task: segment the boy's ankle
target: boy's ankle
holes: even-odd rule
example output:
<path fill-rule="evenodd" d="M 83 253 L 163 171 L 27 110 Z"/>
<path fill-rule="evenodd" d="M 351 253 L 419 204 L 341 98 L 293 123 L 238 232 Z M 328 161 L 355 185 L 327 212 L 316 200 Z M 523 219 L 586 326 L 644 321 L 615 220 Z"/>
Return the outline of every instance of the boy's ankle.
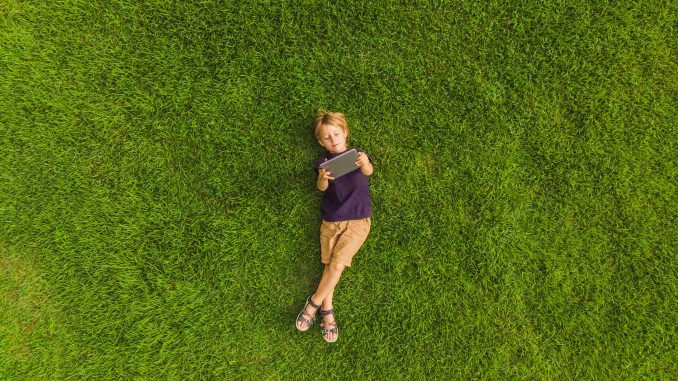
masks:
<path fill-rule="evenodd" d="M 312 304 L 311 306 L 315 308 L 314 305 L 319 307 L 316 308 L 320 309 L 323 308 L 322 305 L 322 301 L 318 302 L 315 299 L 314 301 L 315 294 L 309 298 L 309 300 Z"/>

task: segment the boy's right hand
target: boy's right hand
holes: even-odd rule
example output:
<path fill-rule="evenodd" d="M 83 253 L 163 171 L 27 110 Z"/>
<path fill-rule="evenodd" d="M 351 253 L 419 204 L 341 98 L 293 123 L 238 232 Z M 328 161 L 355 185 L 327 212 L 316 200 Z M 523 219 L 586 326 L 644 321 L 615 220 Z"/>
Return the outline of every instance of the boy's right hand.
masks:
<path fill-rule="evenodd" d="M 319 177 L 324 180 L 335 180 L 335 178 L 330 176 L 331 173 L 328 171 L 324 169 L 319 169 Z"/>

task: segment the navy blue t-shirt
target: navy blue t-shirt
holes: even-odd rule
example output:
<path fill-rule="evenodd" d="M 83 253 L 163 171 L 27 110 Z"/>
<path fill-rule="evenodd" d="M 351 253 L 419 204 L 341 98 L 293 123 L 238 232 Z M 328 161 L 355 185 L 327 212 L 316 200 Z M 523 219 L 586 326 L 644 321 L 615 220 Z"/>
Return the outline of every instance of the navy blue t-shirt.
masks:
<path fill-rule="evenodd" d="M 322 211 L 324 220 L 332 222 L 360 219 L 371 217 L 372 213 L 371 206 L 371 201 L 367 177 L 359 169 L 357 169 L 334 180 L 330 180 L 328 188 L 324 192 L 322 202 Z M 326 160 L 329 160 L 343 153 L 334 153 L 326 152 L 317 159 L 315 165 L 316 174 L 319 172 L 319 165 Z M 355 148 L 359 152 L 363 152 L 362 150 Z M 368 159 L 372 164 L 372 158 Z"/>

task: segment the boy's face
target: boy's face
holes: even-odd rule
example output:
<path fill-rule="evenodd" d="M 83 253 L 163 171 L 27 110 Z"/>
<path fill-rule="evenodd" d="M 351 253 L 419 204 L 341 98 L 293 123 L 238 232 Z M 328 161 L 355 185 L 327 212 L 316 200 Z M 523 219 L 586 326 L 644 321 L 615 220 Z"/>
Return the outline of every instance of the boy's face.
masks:
<path fill-rule="evenodd" d="M 347 137 L 345 132 L 340 128 L 336 126 L 332 125 L 325 125 L 321 128 L 319 139 L 318 138 L 319 143 L 329 151 L 333 153 L 339 153 L 347 150 L 346 139 Z"/>

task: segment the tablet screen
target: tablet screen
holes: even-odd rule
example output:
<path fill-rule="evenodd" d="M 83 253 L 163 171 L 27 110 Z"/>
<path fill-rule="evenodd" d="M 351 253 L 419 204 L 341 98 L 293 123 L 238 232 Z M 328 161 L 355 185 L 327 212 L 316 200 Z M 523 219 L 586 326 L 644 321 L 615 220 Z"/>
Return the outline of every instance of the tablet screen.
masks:
<path fill-rule="evenodd" d="M 326 170 L 330 172 L 330 177 L 338 178 L 359 168 L 355 163 L 358 157 L 358 153 L 356 149 L 352 149 L 330 160 L 324 162 L 319 165 L 319 167 Z"/>

